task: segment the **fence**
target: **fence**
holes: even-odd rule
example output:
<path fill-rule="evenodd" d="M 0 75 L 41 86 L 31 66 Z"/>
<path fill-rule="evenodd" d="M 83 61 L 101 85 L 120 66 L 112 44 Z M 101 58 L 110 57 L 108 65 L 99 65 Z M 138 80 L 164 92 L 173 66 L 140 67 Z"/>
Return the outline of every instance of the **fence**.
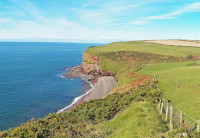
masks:
<path fill-rule="evenodd" d="M 193 131 L 195 131 L 200 132 L 200 120 L 197 120 L 193 118 L 181 111 L 175 108 L 170 104 L 168 100 L 163 97 L 164 98 L 158 99 L 155 100 L 158 102 L 158 106 L 160 111 L 160 114 L 165 117 L 165 121 L 169 123 L 170 125 L 170 131 L 177 128 L 183 127 L 187 129 L 189 133 Z M 156 81 L 156 78 L 154 74 L 153 80 Z M 157 88 L 159 91 L 158 85 Z"/>

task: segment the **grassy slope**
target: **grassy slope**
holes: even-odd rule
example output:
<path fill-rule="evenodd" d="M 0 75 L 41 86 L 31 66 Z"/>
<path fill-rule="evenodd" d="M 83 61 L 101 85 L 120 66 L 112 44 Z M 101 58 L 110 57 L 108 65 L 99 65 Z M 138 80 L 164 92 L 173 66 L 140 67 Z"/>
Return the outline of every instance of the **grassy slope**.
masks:
<path fill-rule="evenodd" d="M 144 74 L 153 75 L 155 74 L 159 82 L 159 86 L 164 93 L 167 99 L 171 100 L 173 105 L 184 112 L 190 115 L 196 119 L 200 119 L 200 98 L 199 100 L 200 92 L 200 61 L 189 61 L 185 62 L 163 63 L 153 63 L 145 65 L 143 69 L 137 72 L 139 74 Z M 119 85 L 124 85 L 134 79 L 126 76 L 131 72 L 136 70 L 135 64 L 131 62 L 123 61 L 117 61 L 109 60 L 100 55 L 103 53 L 112 52 L 129 51 L 158 54 L 161 55 L 165 55 L 177 57 L 186 57 L 190 55 L 200 55 L 200 48 L 194 47 L 187 47 L 169 46 L 157 44 L 141 42 L 120 42 L 116 43 L 112 43 L 105 46 L 99 47 L 90 48 L 86 50 L 86 52 L 95 54 L 101 58 L 102 62 L 102 67 L 106 70 L 110 70 L 114 72 L 118 72 L 116 76 L 119 80 Z"/>
<path fill-rule="evenodd" d="M 154 137 L 158 136 L 158 134 L 164 131 L 166 131 L 167 128 L 165 127 L 166 125 L 161 119 L 158 115 L 158 114 L 154 104 L 153 106 L 151 103 L 142 102 L 138 102 L 140 103 L 135 103 L 130 105 L 127 109 L 120 114 L 119 114 L 112 120 L 106 123 L 105 124 L 106 129 L 109 130 L 110 130 L 110 135 L 107 137 L 114 138 L 118 137 L 121 138 L 130 138 L 137 137 L 139 138 L 147 136 Z"/>

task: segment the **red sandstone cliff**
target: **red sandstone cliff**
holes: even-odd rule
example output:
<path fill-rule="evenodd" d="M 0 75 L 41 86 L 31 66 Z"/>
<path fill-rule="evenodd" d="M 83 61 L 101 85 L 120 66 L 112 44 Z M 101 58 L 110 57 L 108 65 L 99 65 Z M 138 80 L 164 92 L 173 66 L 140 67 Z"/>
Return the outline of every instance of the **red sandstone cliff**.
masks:
<path fill-rule="evenodd" d="M 82 62 L 82 67 L 85 74 L 89 75 L 93 74 L 91 75 L 100 76 L 113 76 L 116 74 L 109 71 L 103 70 L 101 67 L 101 60 L 95 55 L 89 54 L 85 52 L 83 53 Z"/>

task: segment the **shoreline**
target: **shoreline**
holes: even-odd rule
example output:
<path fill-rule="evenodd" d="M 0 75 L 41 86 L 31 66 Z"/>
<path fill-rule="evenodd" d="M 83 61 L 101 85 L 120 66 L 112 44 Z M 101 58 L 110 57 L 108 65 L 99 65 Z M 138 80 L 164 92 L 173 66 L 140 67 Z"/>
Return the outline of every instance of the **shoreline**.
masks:
<path fill-rule="evenodd" d="M 108 76 L 96 75 L 96 76 L 92 74 L 89 75 L 84 73 L 84 72 L 82 69 L 81 65 L 77 65 L 79 66 L 69 67 L 71 68 L 66 68 L 62 71 L 64 71 L 64 75 L 62 75 L 62 78 L 70 79 L 73 78 L 80 78 L 81 80 L 86 82 L 91 88 L 92 89 L 87 90 L 85 93 L 74 98 L 72 102 L 70 104 L 63 108 L 58 110 L 57 113 L 67 112 L 68 111 L 74 108 L 78 105 L 84 102 L 86 102 L 92 99 L 97 99 L 102 98 L 109 94 L 113 89 L 113 88 L 116 84 L 117 83 L 114 77 L 115 76 Z"/>
<path fill-rule="evenodd" d="M 98 99 L 102 98 L 106 96 L 112 92 L 113 88 L 116 84 L 117 83 L 114 77 L 112 76 L 100 76 L 102 77 L 98 77 L 97 80 L 93 80 L 94 87 L 93 91 L 86 96 L 83 100 L 85 101 L 83 102 L 86 102 L 92 99 Z"/>
<path fill-rule="evenodd" d="M 75 98 L 74 99 L 72 102 L 72 103 L 65 107 L 57 111 L 57 113 L 60 113 L 65 112 L 73 108 L 84 101 L 85 98 L 83 97 L 85 97 L 91 93 L 95 87 L 94 86 L 92 83 L 86 80 L 82 80 L 85 81 L 89 86 L 90 84 L 91 89 L 87 91 L 86 92 L 86 93 Z"/>

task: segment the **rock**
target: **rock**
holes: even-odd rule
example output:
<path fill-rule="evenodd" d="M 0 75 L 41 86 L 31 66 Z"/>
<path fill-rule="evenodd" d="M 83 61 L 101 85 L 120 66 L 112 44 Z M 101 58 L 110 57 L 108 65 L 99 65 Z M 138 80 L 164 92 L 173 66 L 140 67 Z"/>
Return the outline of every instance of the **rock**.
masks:
<path fill-rule="evenodd" d="M 94 55 L 88 54 L 84 52 L 83 57 L 82 64 L 83 72 L 88 75 L 92 75 L 91 74 L 95 76 L 115 76 L 116 73 L 112 73 L 111 71 L 107 71 L 103 70 L 102 69 L 100 65 L 101 61 L 98 57 Z"/>
<path fill-rule="evenodd" d="M 102 70 L 100 65 L 101 61 L 98 57 L 94 55 L 88 54 L 84 52 L 83 55 L 83 57 L 82 64 L 74 67 L 69 68 L 65 68 L 65 73 L 67 74 L 63 75 L 69 79 L 74 78 L 81 78 L 83 80 L 92 80 L 99 77 L 100 76 L 115 76 L 116 73 L 112 73 L 111 71 L 104 71 Z"/>
<path fill-rule="evenodd" d="M 98 59 L 98 57 L 94 55 L 88 54 L 84 52 L 83 54 L 82 67 L 84 71 L 85 74 L 99 74 L 102 70 L 99 64 L 102 62 L 100 61 L 102 60 Z"/>
<path fill-rule="evenodd" d="M 69 68 L 67 72 L 66 71 L 64 76 L 68 78 L 68 79 L 75 78 L 81 78 L 83 80 L 88 80 L 86 81 L 94 79 L 94 75 L 89 75 L 82 73 L 84 72 L 82 66 L 80 65 L 78 66 L 77 66 Z"/>

